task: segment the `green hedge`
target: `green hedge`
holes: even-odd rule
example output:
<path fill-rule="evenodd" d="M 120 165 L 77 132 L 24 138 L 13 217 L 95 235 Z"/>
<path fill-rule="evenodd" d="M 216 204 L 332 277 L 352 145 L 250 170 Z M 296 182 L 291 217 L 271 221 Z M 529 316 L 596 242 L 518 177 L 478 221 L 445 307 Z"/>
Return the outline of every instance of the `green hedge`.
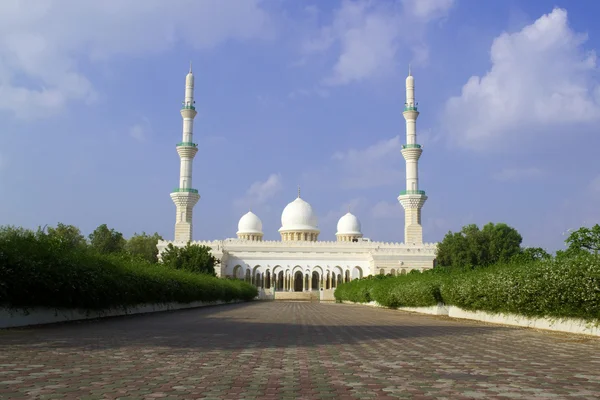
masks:
<path fill-rule="evenodd" d="M 257 296 L 257 288 L 242 281 L 222 279 L 174 269 L 121 255 L 101 255 L 87 248 L 69 248 L 42 233 L 10 228 L 0 228 L 0 306 L 12 308 L 25 308 L 39 306 L 58 308 L 80 308 L 92 310 L 122 308 L 147 303 L 188 302 L 199 301 L 210 302 L 240 300 L 249 301 Z"/>
<path fill-rule="evenodd" d="M 441 303 L 457 306 L 466 310 L 511 313 L 527 316 L 548 317 L 573 317 L 591 320 L 600 320 L 600 257 L 589 254 L 566 259 L 538 261 L 521 265 L 499 265 L 474 270 L 460 271 L 433 270 L 420 274 L 412 274 L 382 279 L 366 279 L 354 281 L 340 285 L 335 292 L 336 299 L 357 302 L 375 301 L 387 307 L 425 307 Z"/>

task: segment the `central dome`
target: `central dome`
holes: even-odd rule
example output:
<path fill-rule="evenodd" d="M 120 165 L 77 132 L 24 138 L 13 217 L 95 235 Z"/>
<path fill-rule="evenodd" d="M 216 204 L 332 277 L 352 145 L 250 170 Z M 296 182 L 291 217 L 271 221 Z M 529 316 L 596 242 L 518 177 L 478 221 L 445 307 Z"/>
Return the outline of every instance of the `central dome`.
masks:
<path fill-rule="evenodd" d="M 282 226 L 279 231 L 318 231 L 318 220 L 310 204 L 299 197 L 286 206 L 282 213 L 281 220 Z"/>

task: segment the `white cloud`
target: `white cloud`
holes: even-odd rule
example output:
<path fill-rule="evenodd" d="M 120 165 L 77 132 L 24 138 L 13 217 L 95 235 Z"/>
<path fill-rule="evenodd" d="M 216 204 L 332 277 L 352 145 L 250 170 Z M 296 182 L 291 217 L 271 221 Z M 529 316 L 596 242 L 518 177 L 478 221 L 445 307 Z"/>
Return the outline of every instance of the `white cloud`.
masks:
<path fill-rule="evenodd" d="M 151 125 L 149 119 L 145 117 L 141 117 L 141 122 L 135 124 L 129 128 L 129 135 L 136 140 L 140 142 L 146 141 L 148 136 L 151 132 Z"/>
<path fill-rule="evenodd" d="M 365 202 L 365 198 L 353 198 L 344 203 L 340 205 L 338 209 L 332 210 L 327 213 L 322 219 L 320 217 L 321 225 L 328 225 L 333 224 L 335 227 L 338 221 L 338 220 L 349 211 L 354 214 L 360 219 L 360 210 L 362 206 Z"/>
<path fill-rule="evenodd" d="M 600 86 L 597 79 L 596 53 L 584 50 L 583 45 L 587 39 L 586 35 L 576 33 L 568 26 L 567 11 L 556 8 L 550 13 L 543 16 L 517 33 L 503 33 L 494 40 L 491 49 L 491 68 L 484 77 L 472 76 L 463 87 L 460 96 L 451 98 L 447 101 L 443 122 L 453 141 L 459 145 L 476 150 L 504 149 L 515 145 L 517 139 L 522 146 L 530 138 L 542 134 L 546 135 L 564 133 L 564 129 L 579 130 L 575 124 L 590 125 L 600 120 Z"/>
<path fill-rule="evenodd" d="M 341 185 L 346 188 L 357 188 L 362 189 L 388 185 L 398 183 L 404 179 L 404 168 L 401 162 L 403 158 L 401 154 L 402 145 L 399 135 L 388 140 L 384 140 L 361 150 L 352 149 L 342 152 L 336 152 L 332 158 L 339 165 L 343 172 L 343 176 Z"/>
<path fill-rule="evenodd" d="M 87 76 L 81 72 L 80 65 L 85 62 L 98 63 L 118 54 L 133 56 L 164 51 L 180 41 L 198 49 L 210 48 L 230 39 L 241 40 L 265 36 L 268 32 L 269 16 L 260 6 L 260 0 L 241 0 L 234 2 L 225 2 L 221 0 L 181 0 L 174 2 L 158 0 L 146 0 L 142 8 L 136 1 L 107 0 L 96 2 L 73 0 L 38 0 L 33 8 L 30 3 L 19 0 L 3 0 L 0 4 L 0 108 L 9 110 L 19 117 L 32 117 L 30 110 L 35 107 L 37 116 L 46 116 L 60 111 L 70 101 L 93 102 L 97 95 L 96 90 Z"/>
<path fill-rule="evenodd" d="M 404 211 L 400 203 L 396 202 L 392 203 L 384 201 L 379 201 L 371 210 L 371 217 L 381 219 L 389 218 L 393 218 L 403 216 Z"/>
<path fill-rule="evenodd" d="M 588 188 L 593 194 L 595 194 L 600 195 L 600 175 L 598 175 L 589 183 Z M 1 168 L 1 163 L 0 166 Z"/>
<path fill-rule="evenodd" d="M 132 137 L 137 140 L 141 142 L 145 141 L 145 131 L 144 127 L 140 124 L 135 124 L 135 125 L 131 127 L 129 132 Z"/>
<path fill-rule="evenodd" d="M 454 0 L 402 0 L 405 7 L 407 9 L 415 16 L 427 20 L 441 18 L 445 16 L 454 3 Z"/>
<path fill-rule="evenodd" d="M 264 181 L 258 181 L 253 183 L 248 189 L 243 197 L 234 201 L 234 205 L 237 207 L 248 208 L 262 205 L 282 190 L 282 180 L 280 174 L 272 174 Z"/>
<path fill-rule="evenodd" d="M 509 167 L 503 169 L 492 176 L 495 180 L 502 181 L 512 181 L 527 180 L 539 178 L 544 175 L 544 171 L 536 167 L 516 168 L 518 167 Z"/>
<path fill-rule="evenodd" d="M 315 95 L 322 98 L 326 98 L 329 97 L 329 91 L 320 87 L 316 87 L 312 89 L 299 89 L 291 91 L 288 95 L 288 98 L 293 100 L 296 99 L 310 96 Z"/>
<path fill-rule="evenodd" d="M 399 52 L 404 48 L 410 48 L 415 54 L 413 62 L 422 63 L 426 61 L 427 49 L 423 41 L 425 27 L 428 22 L 446 14 L 453 0 L 426 0 L 424 5 L 416 5 L 411 2 L 384 2 L 363 0 L 365 1 L 344 1 L 339 9 L 335 11 L 332 24 L 321 27 L 317 35 L 304 42 L 302 48 L 304 56 L 327 51 L 334 47 L 337 52 L 339 46 L 339 54 L 330 75 L 323 80 L 324 85 L 341 85 L 361 81 L 389 73 L 397 68 L 396 61 Z M 415 18 L 416 14 L 422 18 Z"/>

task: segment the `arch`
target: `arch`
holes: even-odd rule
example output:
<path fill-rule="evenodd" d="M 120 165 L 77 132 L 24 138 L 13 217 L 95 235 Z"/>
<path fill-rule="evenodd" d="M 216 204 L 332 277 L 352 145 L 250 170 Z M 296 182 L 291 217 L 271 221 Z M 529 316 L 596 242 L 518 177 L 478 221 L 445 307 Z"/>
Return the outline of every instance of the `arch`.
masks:
<path fill-rule="evenodd" d="M 350 270 L 347 269 L 345 272 L 345 282 L 349 282 L 351 279 L 351 275 Z"/>
<path fill-rule="evenodd" d="M 293 281 L 294 285 L 294 291 L 297 292 L 301 292 L 303 289 L 303 279 L 304 275 L 302 271 L 295 271 L 294 273 L 294 277 Z"/>
<path fill-rule="evenodd" d="M 385 275 L 385 271 L 382 267 L 382 269 L 380 269 L 379 274 L 381 275 Z"/>
<path fill-rule="evenodd" d="M 337 282 L 336 287 L 343 283 L 342 274 L 338 274 L 337 277 Z"/>
<path fill-rule="evenodd" d="M 294 275 L 295 277 L 296 272 L 301 271 L 299 272 L 303 272 L 303 268 L 299 265 L 297 265 L 292 268 L 292 272 Z"/>
<path fill-rule="evenodd" d="M 359 266 L 355 266 L 354 268 L 353 266 L 351 277 L 353 279 L 361 279 L 363 276 L 363 271 L 361 267 Z"/>
<path fill-rule="evenodd" d="M 317 265 L 313 267 L 312 266 L 312 271 L 313 271 L 317 272 L 319 276 L 323 276 L 323 270 L 321 266 Z"/>
<path fill-rule="evenodd" d="M 238 279 L 243 279 L 243 268 L 242 266 L 238 264 L 233 268 L 233 278 Z"/>
<path fill-rule="evenodd" d="M 391 269 L 391 272 L 390 272 L 392 276 L 396 276 L 396 270 L 395 269 Z"/>
<path fill-rule="evenodd" d="M 304 273 L 304 291 L 307 291 L 309 287 L 309 275 L 308 273 Z"/>
<path fill-rule="evenodd" d="M 320 276 L 318 272 L 313 270 L 311 278 L 311 284 L 312 290 L 320 290 Z"/>
<path fill-rule="evenodd" d="M 251 283 L 251 270 L 248 268 L 247 267 L 245 276 L 245 280 L 247 283 Z"/>
<path fill-rule="evenodd" d="M 406 268 L 403 268 L 401 271 L 401 275 L 406 275 L 407 273 Z"/>
<path fill-rule="evenodd" d="M 273 275 L 275 276 L 279 274 L 280 270 L 283 270 L 283 267 L 280 265 L 275 265 L 273 268 Z"/>
<path fill-rule="evenodd" d="M 252 275 L 254 279 L 254 285 L 259 288 L 263 287 L 263 276 L 260 270 L 258 269 L 262 266 L 258 265 L 255 265 L 253 268 L 253 273 Z"/>
<path fill-rule="evenodd" d="M 266 289 L 270 289 L 271 285 L 271 274 L 270 270 L 266 269 L 268 270 L 265 273 L 265 281 L 264 288 Z"/>
<path fill-rule="evenodd" d="M 277 285 L 276 290 L 280 290 L 280 291 L 284 290 L 284 271 L 282 270 L 278 272 Z"/>

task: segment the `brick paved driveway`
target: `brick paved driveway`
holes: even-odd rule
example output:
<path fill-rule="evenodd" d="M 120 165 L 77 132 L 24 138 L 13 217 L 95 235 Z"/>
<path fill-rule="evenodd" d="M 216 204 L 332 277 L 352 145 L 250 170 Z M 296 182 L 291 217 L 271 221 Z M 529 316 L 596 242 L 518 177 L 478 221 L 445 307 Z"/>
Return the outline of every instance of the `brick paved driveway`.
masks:
<path fill-rule="evenodd" d="M 23 398 L 123 398 L 308 399 L 418 398 L 462 399 L 471 398 L 600 398 L 600 340 L 567 335 L 490 325 L 360 306 L 332 304 L 256 302 L 140 316 L 133 316 L 25 329 L 0 331 L 0 399 Z"/>

